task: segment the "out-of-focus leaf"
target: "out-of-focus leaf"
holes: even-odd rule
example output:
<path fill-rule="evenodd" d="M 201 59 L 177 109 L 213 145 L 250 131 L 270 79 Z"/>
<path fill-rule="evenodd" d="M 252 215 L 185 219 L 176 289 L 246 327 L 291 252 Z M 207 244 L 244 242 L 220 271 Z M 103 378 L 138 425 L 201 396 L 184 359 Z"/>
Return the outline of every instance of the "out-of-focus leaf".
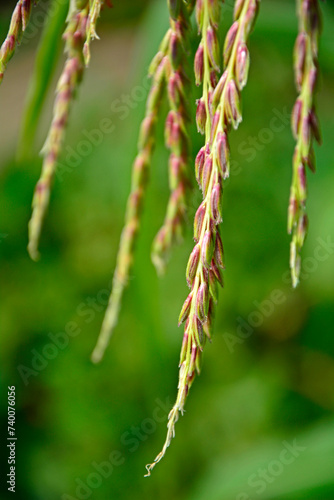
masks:
<path fill-rule="evenodd" d="M 256 443 L 245 452 L 232 458 L 226 456 L 212 464 L 211 471 L 204 475 L 193 494 L 189 496 L 189 500 L 199 500 L 205 498 L 212 500 L 253 500 L 257 498 L 264 500 L 284 500 L 315 498 L 320 489 L 324 494 L 318 498 L 329 498 L 326 493 L 333 492 L 334 482 L 333 468 L 334 460 L 334 421 L 320 423 L 310 430 L 288 438 L 281 437 L 275 441 L 271 438 L 267 441 L 260 444 Z"/>

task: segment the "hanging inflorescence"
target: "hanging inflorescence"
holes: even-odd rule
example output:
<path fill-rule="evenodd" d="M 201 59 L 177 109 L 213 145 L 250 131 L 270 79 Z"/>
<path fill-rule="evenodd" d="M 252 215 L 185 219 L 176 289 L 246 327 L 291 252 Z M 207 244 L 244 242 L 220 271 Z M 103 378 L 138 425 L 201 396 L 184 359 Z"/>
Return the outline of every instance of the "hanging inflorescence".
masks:
<path fill-rule="evenodd" d="M 223 184 L 229 173 L 229 155 L 228 136 L 232 127 L 236 129 L 241 121 L 240 92 L 247 82 L 249 63 L 249 53 L 246 43 L 253 26 L 258 10 L 259 0 L 248 0 L 237 2 L 234 13 L 234 22 L 226 36 L 223 53 L 224 72 L 218 81 L 221 58 L 217 35 L 220 15 L 220 3 L 203 0 L 196 3 L 196 19 L 201 38 L 195 57 L 194 69 L 197 84 L 202 84 L 202 95 L 197 104 L 196 120 L 198 129 L 204 135 L 205 143 L 196 157 L 195 166 L 196 179 L 203 195 L 203 200 L 195 215 L 194 230 L 195 245 L 187 263 L 186 278 L 190 291 L 182 308 L 179 319 L 179 325 L 185 321 L 184 334 L 179 365 L 179 378 L 177 399 L 168 417 L 167 436 L 163 449 L 157 456 L 152 464 L 147 465 L 148 476 L 156 463 L 162 459 L 173 437 L 179 413 L 183 413 L 186 398 L 196 373 L 200 373 L 201 354 L 207 337 L 211 340 L 211 335 L 214 310 L 218 297 L 218 285 L 223 286 L 224 253 L 222 240 L 219 231 L 219 225 L 222 221 L 222 204 Z"/>
<path fill-rule="evenodd" d="M 128 199 L 124 227 L 118 252 L 116 268 L 114 274 L 112 291 L 98 341 L 92 355 L 92 360 L 97 363 L 102 357 L 117 322 L 123 291 L 127 284 L 133 261 L 134 246 L 139 229 L 141 212 L 148 179 L 154 144 L 155 127 L 162 97 L 166 90 L 170 110 L 166 118 L 165 131 L 165 142 L 171 153 L 169 160 L 169 178 L 171 193 L 164 222 L 153 243 L 152 250 L 152 259 L 159 274 L 163 272 L 173 244 L 181 239 L 186 215 L 186 198 L 190 183 L 189 178 L 189 142 L 187 128 L 189 117 L 187 94 L 188 78 L 185 72 L 187 49 L 186 42 L 189 29 L 189 17 L 192 7 L 182 2 L 169 2 L 170 26 L 160 45 L 158 52 L 152 61 L 149 70 L 152 82 L 147 101 L 145 117 L 141 124 L 138 143 L 138 153 L 133 165 L 131 191 Z"/>
<path fill-rule="evenodd" d="M 167 96 L 168 112 L 165 123 L 165 144 L 169 151 L 169 181 L 170 195 L 164 221 L 152 245 L 152 260 L 159 275 L 164 272 L 173 246 L 181 241 L 187 221 L 187 207 L 192 178 L 196 179 L 202 194 L 202 201 L 195 214 L 194 227 L 194 247 L 190 255 L 186 269 L 186 279 L 190 290 L 179 315 L 179 326 L 184 322 L 184 332 L 179 365 L 179 377 L 177 398 L 168 418 L 166 441 L 153 463 L 146 466 L 148 477 L 153 468 L 163 457 L 175 433 L 175 427 L 179 414 L 183 414 L 185 402 L 196 373 L 200 373 L 201 357 L 206 339 L 211 340 L 215 307 L 218 300 L 218 288 L 223 285 L 224 255 L 220 226 L 222 221 L 222 204 L 224 181 L 229 177 L 230 161 L 229 135 L 242 122 L 241 91 L 247 82 L 250 60 L 248 40 L 254 27 L 261 0 L 234 0 L 233 22 L 226 35 L 223 50 L 219 47 L 218 36 L 223 0 L 168 0 L 169 27 L 149 68 L 152 84 L 147 98 L 145 115 L 140 128 L 137 155 L 133 163 L 131 189 L 127 204 L 124 228 L 122 232 L 110 298 L 97 344 L 92 355 L 92 360 L 97 363 L 102 358 L 118 319 L 123 293 L 129 280 L 154 148 L 157 123 L 163 97 Z M 288 220 L 288 230 L 291 234 L 290 263 L 293 287 L 297 285 L 301 266 L 300 255 L 307 229 L 306 200 L 306 169 L 315 170 L 313 138 L 321 142 L 314 98 L 318 77 L 318 45 L 320 29 L 320 14 L 318 0 L 296 0 L 299 29 L 294 51 L 294 62 L 296 86 L 299 94 L 292 113 L 292 129 L 296 144 L 293 159 L 293 171 Z M 38 258 L 38 247 L 43 221 L 49 204 L 50 192 L 59 156 L 62 148 L 71 105 L 90 59 L 90 41 L 97 37 L 96 23 L 104 4 L 111 6 L 107 0 L 71 0 L 64 34 L 66 61 L 58 82 L 52 122 L 42 151 L 43 159 L 42 173 L 35 190 L 32 215 L 29 225 L 29 253 L 34 260 Z M 0 50 L 0 81 L 31 16 L 32 1 L 19 0 L 15 8 L 7 37 Z M 196 119 L 197 129 L 203 136 L 203 145 L 196 156 L 192 175 L 190 145 L 188 130 L 190 121 L 189 94 L 192 78 L 196 85 L 201 87 L 201 97 L 197 100 Z M 191 33 L 191 16 L 194 10 L 199 37 L 199 43 L 194 59 L 194 78 L 188 70 L 190 55 L 188 44 Z"/>
<path fill-rule="evenodd" d="M 306 209 L 307 188 L 306 183 L 306 171 L 308 167 L 313 173 L 315 169 L 315 156 L 312 143 L 314 138 L 321 145 L 321 138 L 318 120 L 315 108 L 315 94 L 318 78 L 318 42 L 320 30 L 320 12 L 317 0 L 297 0 L 297 10 L 299 21 L 299 31 L 294 50 L 294 64 L 296 88 L 299 94 L 292 112 L 292 130 L 296 143 L 293 159 L 293 172 L 288 215 L 288 232 L 293 235 L 290 247 L 290 263 L 292 282 L 294 287 L 298 284 L 301 266 L 301 258 L 300 254 L 306 235 L 308 224 Z"/>

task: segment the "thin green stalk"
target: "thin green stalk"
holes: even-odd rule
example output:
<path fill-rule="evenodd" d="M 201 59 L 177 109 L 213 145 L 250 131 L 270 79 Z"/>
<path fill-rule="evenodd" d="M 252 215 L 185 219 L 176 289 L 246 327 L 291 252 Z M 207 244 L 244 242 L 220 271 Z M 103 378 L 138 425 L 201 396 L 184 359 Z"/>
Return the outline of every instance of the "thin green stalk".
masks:
<path fill-rule="evenodd" d="M 294 63 L 296 86 L 299 93 L 292 114 L 292 129 L 296 142 L 295 150 L 293 158 L 293 171 L 288 214 L 288 231 L 292 236 L 290 247 L 290 265 L 293 288 L 298 285 L 301 266 L 301 252 L 308 229 L 308 219 L 306 211 L 307 188 L 306 177 L 306 170 L 308 166 L 313 173 L 315 169 L 315 156 L 313 148 L 313 138 L 321 145 L 321 136 L 315 106 L 315 95 L 318 77 L 318 48 L 321 23 L 319 5 L 317 0 L 297 0 L 297 12 L 299 20 L 299 31 L 294 50 Z"/>
<path fill-rule="evenodd" d="M 118 251 L 116 267 L 113 279 L 112 290 L 98 340 L 91 357 L 93 362 L 97 363 L 101 360 L 108 345 L 115 326 L 117 322 L 122 298 L 124 290 L 127 285 L 134 256 L 134 249 L 140 225 L 140 220 L 148 179 L 154 146 L 154 137 L 159 110 L 165 82 L 165 73 L 168 62 L 167 53 L 170 33 L 168 31 L 161 44 L 158 52 L 151 64 L 149 72 L 153 79 L 146 105 L 146 113 L 141 125 L 138 146 L 138 153 L 133 164 L 131 190 L 127 204 L 124 227 L 122 233 Z"/>
<path fill-rule="evenodd" d="M 36 186 L 32 204 L 33 209 L 31 218 L 29 222 L 29 239 L 28 250 L 33 261 L 39 258 L 38 246 L 43 222 L 49 202 L 51 186 L 52 184 L 57 162 L 63 142 L 71 104 L 78 86 L 81 81 L 84 69 L 83 46 L 85 41 L 87 16 L 89 12 L 88 2 L 86 2 L 82 8 L 77 8 L 76 1 L 72 0 L 69 13 L 67 20 L 67 27 L 64 35 L 65 41 L 65 49 L 67 56 L 63 71 L 58 82 L 54 107 L 53 112 L 53 118 L 45 144 L 42 151 L 44 159 L 43 163 L 41 176 Z"/>

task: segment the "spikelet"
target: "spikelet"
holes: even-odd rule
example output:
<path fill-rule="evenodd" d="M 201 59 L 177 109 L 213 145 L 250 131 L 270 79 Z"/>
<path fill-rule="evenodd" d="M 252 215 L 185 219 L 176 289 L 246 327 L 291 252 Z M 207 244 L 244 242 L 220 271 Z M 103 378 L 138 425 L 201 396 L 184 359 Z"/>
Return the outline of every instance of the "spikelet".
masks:
<path fill-rule="evenodd" d="M 32 0 L 19 0 L 13 12 L 8 33 L 7 36 L 0 49 L 0 85 L 1 85 L 8 62 L 14 54 L 16 48 L 19 44 L 30 18 L 33 2 Z"/>
<path fill-rule="evenodd" d="M 88 18 L 86 26 L 86 40 L 83 49 L 85 64 L 87 67 L 89 64 L 91 55 L 90 52 L 90 46 L 91 40 L 99 39 L 99 36 L 97 35 L 96 28 L 97 21 L 100 15 L 101 10 L 106 2 L 111 8 L 111 5 L 109 1 L 101 0 L 90 0 L 90 6 Z"/>

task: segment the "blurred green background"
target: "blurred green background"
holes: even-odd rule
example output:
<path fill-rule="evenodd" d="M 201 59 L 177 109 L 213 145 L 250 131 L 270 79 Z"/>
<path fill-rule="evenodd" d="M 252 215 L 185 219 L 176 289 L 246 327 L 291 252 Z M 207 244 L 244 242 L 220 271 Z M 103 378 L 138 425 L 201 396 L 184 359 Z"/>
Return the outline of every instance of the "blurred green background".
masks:
<path fill-rule="evenodd" d="M 8 68 L 0 93 L 1 263 L 0 319 L 1 331 L 1 419 L 6 437 L 7 407 L 7 386 L 16 385 L 17 437 L 16 498 L 30 500 L 91 498 L 96 500 L 145 498 L 200 500 L 295 499 L 334 500 L 334 248 L 334 148 L 334 72 L 333 3 L 322 4 L 324 28 L 320 49 L 321 82 L 318 103 L 324 145 L 316 147 L 317 173 L 308 175 L 310 229 L 304 250 L 301 285 L 292 292 L 288 277 L 289 238 L 286 233 L 286 218 L 294 143 L 291 135 L 288 116 L 296 96 L 293 79 L 292 52 L 297 27 L 293 1 L 264 0 L 250 46 L 252 63 L 248 85 L 243 92 L 244 121 L 230 139 L 234 165 L 224 193 L 224 221 L 222 229 L 226 255 L 225 289 L 220 293 L 213 343 L 205 347 L 202 374 L 195 381 L 169 451 L 149 479 L 144 479 L 145 464 L 151 462 L 164 442 L 168 412 L 175 398 L 182 331 L 176 325 L 179 311 L 187 292 L 184 269 L 192 246 L 192 219 L 201 197 L 194 186 L 189 213 L 189 225 L 183 246 L 175 248 L 166 276 L 159 280 L 150 261 L 150 245 L 163 219 L 168 196 L 167 153 L 163 144 L 163 115 L 161 121 L 134 268 L 114 337 L 101 365 L 93 366 L 89 358 L 101 325 L 121 231 L 139 125 L 143 116 L 147 89 L 146 69 L 167 26 L 167 9 L 164 0 L 148 2 L 114 2 L 114 8 L 103 13 L 98 32 L 102 40 L 93 43 L 91 64 L 72 110 L 61 165 L 66 166 L 66 156 L 85 149 L 82 142 L 108 118 L 114 126 L 96 146 L 88 148 L 70 168 L 59 168 L 41 243 L 42 260 L 36 265 L 26 253 L 27 231 L 32 195 L 42 164 L 38 155 L 50 122 L 55 83 L 63 61 L 59 59 L 42 115 L 35 144 L 29 143 L 31 155 L 18 161 L 16 153 L 28 81 L 32 73 L 39 34 L 21 46 Z M 4 40 L 14 1 L 1 6 L 0 33 Z M 227 2 L 221 32 L 221 40 L 232 19 L 231 2 Z M 202 143 L 192 123 L 191 130 L 194 157 Z M 198 42 L 195 28 L 192 37 L 193 54 Z M 6 461 L 7 449 L 3 445 L 2 456 Z M 198 94 L 197 88 L 191 97 L 193 104 Z M 128 101 L 121 114 L 119 104 Z"/>

